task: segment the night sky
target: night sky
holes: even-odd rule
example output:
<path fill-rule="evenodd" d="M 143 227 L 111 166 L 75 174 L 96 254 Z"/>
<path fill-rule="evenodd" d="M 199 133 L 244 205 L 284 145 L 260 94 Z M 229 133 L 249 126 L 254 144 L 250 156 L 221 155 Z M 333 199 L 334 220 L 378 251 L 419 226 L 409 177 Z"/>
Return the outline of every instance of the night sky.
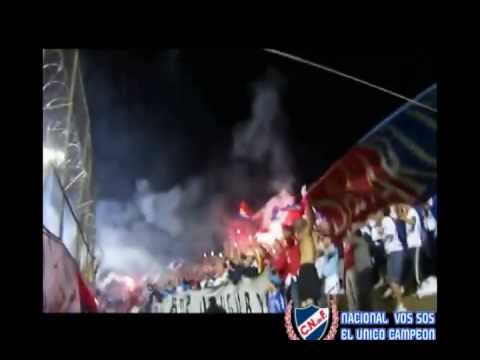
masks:
<path fill-rule="evenodd" d="M 164 191 L 183 183 L 193 176 L 205 174 L 228 165 L 234 126 L 250 117 L 253 89 L 252 83 L 259 80 L 269 67 L 283 75 L 286 81 L 282 102 L 289 119 L 286 130 L 288 145 L 294 160 L 294 168 L 298 183 L 312 183 L 337 159 L 374 126 L 401 105 L 403 101 L 338 76 L 255 49 L 170 49 L 144 50 L 81 50 L 84 81 L 92 125 L 95 178 L 98 199 L 126 200 L 134 193 L 136 179 L 148 178 L 155 191 Z M 436 81 L 432 57 L 422 54 L 407 56 L 322 56 L 320 50 L 278 48 L 279 49 L 334 68 L 410 97 L 415 96 Z M 258 204 L 267 199 L 248 199 Z"/>

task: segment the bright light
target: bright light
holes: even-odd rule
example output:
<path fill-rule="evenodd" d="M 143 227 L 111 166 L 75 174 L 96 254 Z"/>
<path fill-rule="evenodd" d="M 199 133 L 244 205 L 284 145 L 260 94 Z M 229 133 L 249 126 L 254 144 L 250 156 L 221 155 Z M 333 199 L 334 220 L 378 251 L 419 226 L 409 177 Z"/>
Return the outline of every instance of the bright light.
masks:
<path fill-rule="evenodd" d="M 237 249 L 238 246 L 238 243 L 236 242 L 235 241 L 234 245 Z"/>
<path fill-rule="evenodd" d="M 261 232 L 256 234 L 256 241 L 262 244 L 269 245 L 267 246 L 271 246 L 274 244 L 276 237 L 274 233 L 270 232 Z"/>
<path fill-rule="evenodd" d="M 206 252 L 205 254 L 204 252 L 203 257 L 206 258 L 207 256 Z"/>
<path fill-rule="evenodd" d="M 65 153 L 62 151 L 44 147 L 43 150 L 43 165 L 47 165 L 51 163 L 58 165 L 64 161 L 65 159 Z"/>
<path fill-rule="evenodd" d="M 236 232 L 238 234 L 240 234 L 240 229 L 237 229 Z"/>
<path fill-rule="evenodd" d="M 222 258 L 223 258 L 223 253 L 219 253 L 219 257 Z"/>
<path fill-rule="evenodd" d="M 211 255 L 213 258 L 214 254 L 214 251 L 211 251 Z"/>
<path fill-rule="evenodd" d="M 129 277 L 126 277 L 125 280 L 126 285 L 128 290 L 131 291 L 133 291 L 135 287 L 135 283 L 133 279 Z"/>

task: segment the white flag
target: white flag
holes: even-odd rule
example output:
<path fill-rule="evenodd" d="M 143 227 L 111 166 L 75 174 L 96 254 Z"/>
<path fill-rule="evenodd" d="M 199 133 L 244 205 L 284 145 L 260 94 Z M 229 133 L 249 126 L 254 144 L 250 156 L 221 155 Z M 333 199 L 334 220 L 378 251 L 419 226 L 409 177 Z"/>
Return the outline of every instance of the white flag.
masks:
<path fill-rule="evenodd" d="M 77 313 L 81 312 L 81 303 L 77 276 L 79 271 L 77 264 L 62 242 L 52 234 L 44 229 L 43 234 L 43 251 L 44 255 L 43 262 L 43 311 L 50 313 Z"/>

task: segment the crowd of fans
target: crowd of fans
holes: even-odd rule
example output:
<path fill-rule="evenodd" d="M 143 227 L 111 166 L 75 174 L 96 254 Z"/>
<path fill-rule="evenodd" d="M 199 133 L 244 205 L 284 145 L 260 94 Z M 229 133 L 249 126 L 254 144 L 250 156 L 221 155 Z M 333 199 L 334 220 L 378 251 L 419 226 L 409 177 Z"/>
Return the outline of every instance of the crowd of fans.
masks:
<path fill-rule="evenodd" d="M 406 311 L 403 296 L 416 292 L 420 297 L 436 290 L 425 289 L 425 284 L 436 276 L 436 197 L 426 203 L 415 206 L 397 204 L 371 215 L 364 224 L 358 224 L 339 242 L 325 235 L 325 224 L 321 218 L 316 218 L 311 208 L 307 207 L 306 215 L 283 225 L 283 236 L 270 247 L 254 241 L 246 251 L 233 251 L 227 256 L 212 256 L 204 259 L 202 264 L 182 267 L 172 274 L 157 281 L 147 280 L 139 282 L 124 295 L 112 300 L 104 290 L 97 292 L 106 311 L 123 312 L 150 312 L 154 300 L 161 302 L 166 296 L 192 290 L 220 287 L 228 283 L 237 284 L 243 277 L 254 278 L 267 271 L 271 284 L 268 294 L 269 313 L 282 313 L 290 299 L 297 308 L 311 303 L 324 307 L 329 300 L 337 301 L 338 295 L 346 294 L 348 310 L 372 311 L 374 290 L 382 291 L 384 298 L 393 297 L 397 311 Z M 211 304 L 214 309 L 219 305 Z"/>

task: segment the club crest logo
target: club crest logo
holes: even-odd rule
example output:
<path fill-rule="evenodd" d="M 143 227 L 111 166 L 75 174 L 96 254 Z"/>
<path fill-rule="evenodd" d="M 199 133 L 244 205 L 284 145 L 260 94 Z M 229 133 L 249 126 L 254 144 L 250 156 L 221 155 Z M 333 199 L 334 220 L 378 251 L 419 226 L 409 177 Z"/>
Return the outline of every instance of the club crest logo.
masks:
<path fill-rule="evenodd" d="M 304 308 L 297 309 L 299 308 L 294 309 L 294 314 L 295 324 L 296 328 L 303 340 L 318 340 L 322 338 L 325 334 L 329 323 L 330 316 L 330 312 L 328 308 L 321 308 L 311 305 L 311 306 Z"/>
<path fill-rule="evenodd" d="M 293 304 L 291 300 L 287 307 L 285 317 L 285 324 L 289 339 L 294 340 L 334 340 L 337 331 L 339 318 L 337 308 L 335 302 L 330 301 L 330 308 L 321 308 L 314 305 L 310 305 L 307 307 L 293 309 Z M 294 317 L 292 322 L 292 312 Z"/>

